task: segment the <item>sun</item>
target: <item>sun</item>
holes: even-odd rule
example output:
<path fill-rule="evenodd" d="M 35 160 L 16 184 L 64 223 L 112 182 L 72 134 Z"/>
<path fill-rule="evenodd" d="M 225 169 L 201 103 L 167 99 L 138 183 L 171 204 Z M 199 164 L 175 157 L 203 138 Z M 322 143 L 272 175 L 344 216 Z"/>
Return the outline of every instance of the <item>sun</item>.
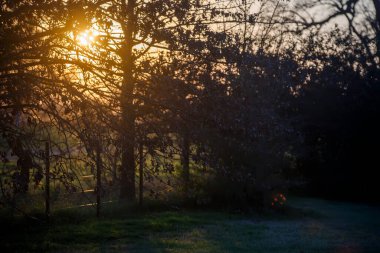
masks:
<path fill-rule="evenodd" d="M 94 43 L 98 34 L 97 33 L 96 31 L 86 30 L 78 35 L 77 38 L 78 43 L 83 46 L 87 46 L 87 47 Z"/>

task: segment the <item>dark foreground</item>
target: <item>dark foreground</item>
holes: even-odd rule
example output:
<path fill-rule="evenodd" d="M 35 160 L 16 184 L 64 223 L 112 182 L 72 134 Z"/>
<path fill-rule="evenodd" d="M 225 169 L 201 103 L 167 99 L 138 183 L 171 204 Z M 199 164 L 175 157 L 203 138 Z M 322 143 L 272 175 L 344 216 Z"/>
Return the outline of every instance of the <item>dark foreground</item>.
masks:
<path fill-rule="evenodd" d="M 289 201 L 289 208 L 281 213 L 252 214 L 248 215 L 224 212 L 204 211 L 181 211 L 141 212 L 137 215 L 122 208 L 108 207 L 100 221 L 93 218 L 93 210 L 70 210 L 56 213 L 49 226 L 38 221 L 27 221 L 21 218 L 11 219 L 2 217 L 1 223 L 0 252 L 155 252 L 267 252 L 287 252 L 298 253 L 325 252 L 348 253 L 380 253 L 380 208 L 361 204 L 344 203 L 302 198 L 294 198 Z"/>

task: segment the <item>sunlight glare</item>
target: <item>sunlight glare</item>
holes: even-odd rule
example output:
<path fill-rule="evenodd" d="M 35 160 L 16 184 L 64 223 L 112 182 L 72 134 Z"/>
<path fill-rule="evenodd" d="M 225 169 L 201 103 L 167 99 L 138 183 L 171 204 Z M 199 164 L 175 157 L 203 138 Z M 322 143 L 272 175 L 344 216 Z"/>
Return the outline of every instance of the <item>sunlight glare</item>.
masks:
<path fill-rule="evenodd" d="M 97 32 L 95 31 L 89 31 L 87 30 L 78 35 L 77 40 L 80 45 L 85 46 L 90 46 L 95 40 L 97 36 Z"/>

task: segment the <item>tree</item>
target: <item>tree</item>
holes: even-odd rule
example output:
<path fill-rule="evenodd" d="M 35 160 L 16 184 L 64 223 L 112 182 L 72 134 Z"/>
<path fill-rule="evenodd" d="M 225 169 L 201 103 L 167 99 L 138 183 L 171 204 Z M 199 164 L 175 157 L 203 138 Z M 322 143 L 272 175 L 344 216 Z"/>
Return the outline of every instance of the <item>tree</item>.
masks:
<path fill-rule="evenodd" d="M 207 27 L 208 23 L 212 25 L 214 16 L 228 15 L 225 11 L 216 13 L 217 7 L 213 7 L 205 1 L 190 1 L 186 0 L 178 2 L 156 1 L 130 1 L 87 2 L 86 6 L 93 14 L 91 27 L 99 32 L 99 41 L 94 45 L 96 49 L 92 52 L 86 52 L 86 56 L 94 67 L 96 75 L 107 77 L 107 82 L 113 88 L 107 88 L 111 92 L 116 94 L 112 99 L 120 108 L 120 119 L 118 127 L 118 133 L 121 140 L 122 152 L 121 189 L 120 196 L 132 201 L 135 197 L 135 168 L 136 126 L 136 119 L 142 104 L 147 104 L 151 101 L 146 101 L 146 96 L 141 96 L 139 89 L 145 88 L 144 83 L 149 83 L 152 76 L 149 72 L 151 67 L 147 62 L 154 62 L 159 60 L 158 51 L 171 51 L 182 52 L 182 56 L 178 53 L 175 57 L 183 58 L 185 54 L 195 55 L 199 58 L 215 52 L 203 45 L 208 44 L 203 42 L 211 33 Z"/>
<path fill-rule="evenodd" d="M 360 62 L 356 59 L 365 59 L 365 50 L 358 39 L 349 35 L 344 36 L 344 32 L 334 31 L 326 38 L 314 43 L 305 53 L 305 57 L 310 57 L 317 65 L 308 68 L 310 78 L 306 85 L 300 90 L 300 94 L 296 101 L 300 121 L 298 126 L 304 134 L 305 141 L 304 152 L 300 160 L 304 163 L 301 167 L 307 178 L 311 181 L 310 190 L 315 194 L 333 198 L 377 201 L 378 197 L 372 194 L 375 189 L 376 182 L 372 179 L 374 175 L 371 164 L 376 164 L 375 156 L 371 147 L 380 139 L 376 129 L 378 125 L 376 118 L 378 105 L 377 99 L 379 90 L 377 83 L 378 72 L 364 62 Z M 329 45 L 335 50 L 330 50 Z"/>
<path fill-rule="evenodd" d="M 366 61 L 365 64 L 369 67 L 376 68 L 379 56 L 379 50 L 380 46 L 379 42 L 379 23 L 380 5 L 378 0 L 361 1 L 357 0 L 330 0 L 322 2 L 316 1 L 297 1 L 293 10 L 288 10 L 289 17 L 285 18 L 287 23 L 294 24 L 290 29 L 288 25 L 290 31 L 299 33 L 313 29 L 321 31 L 334 24 L 340 24 L 340 28 L 348 32 L 351 36 L 360 41 L 361 46 L 364 50 L 361 55 L 366 57 Z M 325 15 L 318 15 L 314 14 L 319 10 L 325 10 Z"/>
<path fill-rule="evenodd" d="M 96 85 L 88 89 L 88 82 L 83 78 L 79 79 L 78 75 L 83 74 L 87 63 L 78 60 L 77 43 L 73 43 L 72 31 L 83 27 L 87 17 L 83 17 L 79 20 L 76 11 L 79 3 L 56 1 L 2 1 L 1 6 L 1 28 L 0 32 L 1 48 L 0 72 L 1 92 L 0 108 L 1 112 L 0 126 L 3 136 L 19 159 L 18 163 L 21 171 L 22 187 L 24 193 L 28 188 L 31 168 L 38 168 L 35 178 L 36 184 L 42 179 L 42 170 L 39 161 L 46 159 L 39 151 L 46 141 L 51 142 L 50 149 L 59 150 L 58 159 L 71 159 L 71 154 L 74 149 L 71 139 L 84 137 L 82 130 L 86 124 L 86 117 L 91 117 L 95 114 L 99 120 L 104 116 L 103 104 L 97 99 L 89 99 L 94 94 L 102 94 Z M 71 189 L 73 185 L 73 170 L 68 169 L 62 177 L 64 185 Z M 17 181 L 17 170 L 13 179 Z M 90 114 L 90 108 L 96 108 Z M 86 143 L 90 141 L 81 139 Z"/>
<path fill-rule="evenodd" d="M 53 29 L 48 32 L 42 31 L 39 27 L 39 20 L 48 13 L 58 16 L 59 14 L 52 9 L 52 2 L 48 1 L 43 5 L 33 1 L 20 1 L 16 3 L 10 2 L 1 2 L 0 17 L 1 26 L 0 35 L 1 46 L 0 50 L 1 54 L 0 67 L 0 107 L 1 111 L 0 126 L 3 136 L 7 141 L 9 146 L 19 158 L 18 163 L 20 170 L 20 174 L 15 173 L 15 180 L 19 181 L 20 187 L 22 192 L 28 191 L 30 169 L 39 165 L 34 161 L 34 156 L 31 149 L 31 139 L 35 133 L 33 127 L 36 123 L 37 116 L 36 111 L 48 110 L 49 99 L 45 89 L 51 89 L 50 83 L 47 82 L 49 74 L 49 67 L 43 64 L 37 56 L 43 57 L 48 54 L 50 49 L 49 43 L 44 40 L 47 36 L 61 33 L 66 29 L 62 28 L 57 28 Z M 37 180 L 41 180 L 40 174 Z M 41 173 L 40 167 L 38 172 Z"/>

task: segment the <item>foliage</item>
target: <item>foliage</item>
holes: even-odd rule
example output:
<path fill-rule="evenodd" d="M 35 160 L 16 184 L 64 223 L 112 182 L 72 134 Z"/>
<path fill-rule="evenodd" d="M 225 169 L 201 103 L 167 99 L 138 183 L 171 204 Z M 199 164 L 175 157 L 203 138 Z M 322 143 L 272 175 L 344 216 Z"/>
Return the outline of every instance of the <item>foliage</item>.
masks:
<path fill-rule="evenodd" d="M 183 199 L 203 204 L 213 202 L 241 206 L 265 206 L 271 193 L 285 190 L 301 177 L 309 181 L 311 190 L 323 195 L 339 196 L 346 193 L 353 183 L 357 186 L 348 194 L 354 198 L 373 197 L 375 180 L 371 171 L 377 153 L 371 147 L 379 141 L 377 117 L 379 88 L 379 42 L 378 7 L 368 14 L 357 1 L 328 0 L 323 3 L 330 7 L 327 18 L 319 19 L 310 18 L 305 14 L 317 7 L 318 0 L 311 3 L 297 2 L 291 11 L 287 1 L 211 1 L 205 0 L 161 1 L 40 1 L 2 1 L 0 12 L 0 119 L 2 158 L 6 161 L 10 149 L 17 157 L 16 167 L 5 167 L 1 180 L 1 201 L 14 206 L 19 195 L 28 195 L 32 180 L 39 188 L 46 174 L 47 160 L 51 166 L 51 177 L 69 192 L 84 192 L 82 176 L 97 175 L 96 193 L 104 192 L 110 184 L 120 191 L 119 198 L 132 202 L 136 199 L 136 179 L 138 167 L 140 199 L 147 195 L 161 199 L 170 191 L 181 192 Z M 347 29 L 337 26 L 326 31 L 321 28 L 339 16 L 347 19 Z M 43 149 L 46 142 L 50 144 L 49 156 Z M 363 20 L 363 27 L 358 26 L 358 20 Z M 356 177 L 358 168 L 363 170 Z"/>

